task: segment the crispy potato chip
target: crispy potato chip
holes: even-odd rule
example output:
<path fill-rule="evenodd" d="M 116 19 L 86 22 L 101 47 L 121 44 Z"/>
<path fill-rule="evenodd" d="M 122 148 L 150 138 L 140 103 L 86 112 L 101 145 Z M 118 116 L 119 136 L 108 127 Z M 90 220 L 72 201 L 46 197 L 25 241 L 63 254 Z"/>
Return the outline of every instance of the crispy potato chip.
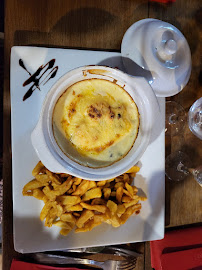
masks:
<path fill-rule="evenodd" d="M 102 195 L 101 188 L 99 187 L 95 188 L 89 190 L 85 193 L 83 197 L 83 201 L 87 201 L 95 198 L 100 198 Z"/>
<path fill-rule="evenodd" d="M 94 215 L 93 211 L 85 209 L 84 209 L 81 215 L 76 222 L 76 224 L 78 228 L 82 228 L 85 222 L 86 222 L 94 216 Z"/>

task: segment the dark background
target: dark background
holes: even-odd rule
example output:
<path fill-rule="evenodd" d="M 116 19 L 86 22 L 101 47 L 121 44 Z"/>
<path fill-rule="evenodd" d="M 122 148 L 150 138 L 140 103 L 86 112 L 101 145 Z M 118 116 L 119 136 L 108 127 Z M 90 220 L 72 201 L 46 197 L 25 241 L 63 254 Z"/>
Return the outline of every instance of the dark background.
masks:
<path fill-rule="evenodd" d="M 0 180 L 2 177 L 2 166 L 3 160 L 2 155 L 3 157 L 3 146 L 2 148 L 3 142 L 3 80 L 4 62 L 4 46 L 3 48 L 4 43 L 3 40 L 0 40 Z M 0 32 L 4 32 L 4 1 L 0 0 Z"/>

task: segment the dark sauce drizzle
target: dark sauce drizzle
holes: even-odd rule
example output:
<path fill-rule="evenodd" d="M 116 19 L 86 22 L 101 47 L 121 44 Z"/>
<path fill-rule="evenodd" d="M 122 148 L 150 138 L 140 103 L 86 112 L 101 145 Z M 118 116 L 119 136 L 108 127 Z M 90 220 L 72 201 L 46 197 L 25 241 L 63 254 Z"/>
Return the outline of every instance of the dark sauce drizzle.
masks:
<path fill-rule="evenodd" d="M 55 66 L 54 68 L 55 60 L 55 59 L 50 60 L 50 61 L 43 66 L 42 64 L 32 75 L 26 68 L 22 59 L 19 59 L 19 65 L 31 76 L 23 83 L 23 87 L 24 87 L 32 83 L 31 87 L 29 89 L 25 94 L 23 98 L 23 102 L 24 101 L 32 95 L 32 94 L 36 89 L 41 90 L 39 86 L 42 84 L 45 85 L 48 81 L 56 76 L 58 70 L 58 66 Z"/>

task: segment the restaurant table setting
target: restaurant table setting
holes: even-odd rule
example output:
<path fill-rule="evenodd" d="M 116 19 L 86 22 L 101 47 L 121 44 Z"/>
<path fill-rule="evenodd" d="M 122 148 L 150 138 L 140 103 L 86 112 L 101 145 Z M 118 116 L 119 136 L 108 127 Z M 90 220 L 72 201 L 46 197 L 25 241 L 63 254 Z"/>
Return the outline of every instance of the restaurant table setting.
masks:
<path fill-rule="evenodd" d="M 13 243 L 15 252 L 11 258 L 5 240 L 8 235 L 9 225 L 4 232 L 4 269 L 48 269 L 87 269 L 97 267 L 105 270 L 160 269 L 175 269 L 182 270 L 202 267 L 202 248 L 200 223 L 191 228 L 179 228 L 175 226 L 200 222 L 202 218 L 200 206 L 193 207 L 194 202 L 188 196 L 187 203 L 199 214 L 185 223 L 181 220 L 186 214 L 186 208 L 182 207 L 178 223 L 172 226 L 173 212 L 167 213 L 174 203 L 170 196 L 180 189 L 185 190 L 189 180 L 196 192 L 195 200 L 200 202 L 202 181 L 202 167 L 199 147 L 197 156 L 189 155 L 189 147 L 179 147 L 186 144 L 187 134 L 201 145 L 202 135 L 202 98 L 199 91 L 188 107 L 177 99 L 193 81 L 192 74 L 196 61 L 191 54 L 192 47 L 178 24 L 168 22 L 162 18 L 144 16 L 129 22 L 122 32 L 121 50 L 88 49 L 94 48 L 92 36 L 91 45 L 82 47 L 73 42 L 71 46 L 49 46 L 48 41 L 40 45 L 35 42 L 20 42 L 18 36 L 10 48 L 10 88 L 12 167 L 13 229 Z M 169 5 L 150 2 L 149 7 L 157 6 L 167 8 L 178 5 L 177 1 L 169 1 Z M 92 122 L 94 126 L 87 135 L 84 125 Z M 89 150 L 78 150 L 77 145 L 88 144 Z M 102 128 L 105 120 L 106 125 L 100 133 L 95 129 L 95 124 L 100 122 L 98 130 Z M 75 123 L 66 123 L 65 112 L 69 121 L 79 115 Z M 9 214 L 4 214 L 4 223 L 8 221 Z M 99 140 L 107 142 L 103 149 Z M 126 141 L 123 128 L 129 133 Z M 9 182 L 3 188 L 8 191 Z M 87 108 L 88 114 L 84 114 L 83 109 Z M 177 147 L 169 148 L 175 142 Z M 104 114 L 109 112 L 109 120 Z M 124 111 L 127 105 L 128 112 Z"/>

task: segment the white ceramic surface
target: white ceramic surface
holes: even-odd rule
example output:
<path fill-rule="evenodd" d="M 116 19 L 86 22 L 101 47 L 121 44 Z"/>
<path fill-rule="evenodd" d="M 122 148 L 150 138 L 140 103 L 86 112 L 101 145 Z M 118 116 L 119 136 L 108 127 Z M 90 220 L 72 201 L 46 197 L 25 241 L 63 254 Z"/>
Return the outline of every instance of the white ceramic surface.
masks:
<path fill-rule="evenodd" d="M 43 102 L 49 90 L 56 81 L 68 71 L 77 67 L 91 64 L 106 65 L 123 69 L 121 58 L 119 53 L 109 52 L 78 50 L 55 49 L 31 47 L 13 47 L 11 54 L 11 104 L 12 136 L 12 157 L 13 191 L 13 212 L 14 246 L 16 251 L 23 253 L 70 248 L 117 244 L 131 242 L 147 241 L 161 239 L 164 237 L 164 194 L 165 184 L 164 179 L 165 171 L 164 166 L 165 144 L 164 140 L 165 104 L 165 98 L 158 98 L 161 111 L 156 122 L 155 131 L 152 135 L 150 144 L 139 162 L 141 169 L 135 180 L 135 185 L 148 196 L 148 200 L 142 203 L 142 209 L 140 215 L 130 218 L 126 224 L 119 228 L 113 228 L 106 224 L 100 226 L 87 233 L 76 234 L 72 232 L 68 237 L 59 236 L 59 228 L 55 227 L 49 228 L 44 227 L 43 223 L 39 220 L 39 216 L 43 203 L 31 197 L 22 197 L 22 188 L 28 181 L 32 179 L 31 171 L 39 160 L 31 143 L 31 134 L 38 121 Z M 39 66 L 45 64 L 52 59 L 56 59 L 55 64 L 59 67 L 56 76 L 40 87 L 41 92 L 37 89 L 26 101 L 22 101 L 24 95 L 31 85 L 23 86 L 23 84 L 30 76 L 28 72 L 33 74 Z M 23 60 L 24 64 L 28 71 L 27 73 L 19 64 L 19 59 Z"/>
<path fill-rule="evenodd" d="M 110 179 L 119 175 L 126 171 L 138 162 L 147 147 L 149 143 L 152 130 L 155 126 L 154 124 L 159 113 L 159 105 L 153 90 L 144 78 L 129 76 L 119 70 L 101 66 L 85 66 L 71 71 L 64 75 L 61 79 L 56 82 L 50 90 L 44 102 L 39 121 L 31 136 L 32 138 L 32 143 L 40 159 L 49 170 L 58 173 L 69 173 L 80 178 L 92 180 L 101 180 Z M 116 80 L 116 83 L 125 89 L 133 99 L 137 105 L 140 116 L 140 124 L 138 136 L 133 146 L 129 152 L 125 157 L 109 166 L 101 168 L 92 168 L 80 165 L 69 158 L 62 152 L 55 141 L 52 131 L 52 113 L 56 102 L 61 95 L 68 87 L 81 80 L 91 79 L 96 78 L 112 81 Z M 97 74 L 92 74 L 95 70 Z"/>
<path fill-rule="evenodd" d="M 124 64 L 128 73 L 133 73 L 134 64 L 151 73 L 151 77 L 148 76 L 148 80 L 155 92 L 156 96 L 163 97 L 173 96 L 181 91 L 187 83 L 189 79 L 191 71 L 191 55 L 188 43 L 182 33 L 174 26 L 166 22 L 155 19 L 143 19 L 131 25 L 125 34 L 122 41 L 121 50 Z M 133 65 L 131 61 L 135 62 Z"/>

